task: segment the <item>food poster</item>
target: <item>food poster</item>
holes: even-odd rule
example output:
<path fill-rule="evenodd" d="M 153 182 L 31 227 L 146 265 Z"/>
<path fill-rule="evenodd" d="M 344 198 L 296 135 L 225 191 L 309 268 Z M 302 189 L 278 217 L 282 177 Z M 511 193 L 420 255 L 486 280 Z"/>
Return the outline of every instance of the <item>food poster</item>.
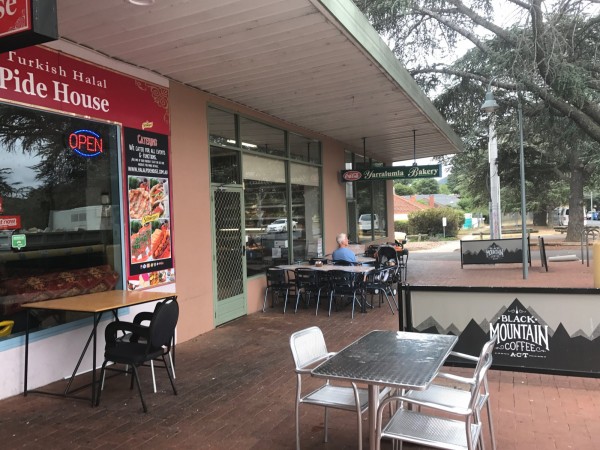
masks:
<path fill-rule="evenodd" d="M 170 193 L 168 150 L 168 136 L 138 129 L 124 128 L 124 141 L 125 145 L 129 226 L 129 268 L 128 289 L 133 290 L 169 283 L 175 281 L 171 246 Z"/>

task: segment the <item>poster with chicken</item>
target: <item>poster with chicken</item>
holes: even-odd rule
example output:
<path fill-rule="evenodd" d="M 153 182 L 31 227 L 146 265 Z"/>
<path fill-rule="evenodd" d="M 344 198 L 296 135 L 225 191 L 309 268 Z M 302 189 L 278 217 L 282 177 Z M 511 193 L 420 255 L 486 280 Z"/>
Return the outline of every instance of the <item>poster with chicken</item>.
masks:
<path fill-rule="evenodd" d="M 129 289 L 141 289 L 175 281 L 175 277 L 172 252 L 172 227 L 170 205 L 170 192 L 168 136 L 144 130 L 125 128 L 124 133 L 127 196 L 129 245 L 129 268 L 128 285 Z"/>

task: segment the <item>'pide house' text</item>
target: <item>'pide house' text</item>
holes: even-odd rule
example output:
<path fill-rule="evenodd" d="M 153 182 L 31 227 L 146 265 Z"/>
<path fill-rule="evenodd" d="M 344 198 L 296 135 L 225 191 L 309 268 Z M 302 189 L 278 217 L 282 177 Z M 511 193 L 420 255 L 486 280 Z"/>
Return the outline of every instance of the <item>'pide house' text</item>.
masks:
<path fill-rule="evenodd" d="M 33 97 L 46 98 L 49 96 L 55 101 L 66 104 L 71 104 L 75 106 L 79 106 L 90 110 L 107 112 L 111 109 L 108 99 L 76 91 L 67 83 L 54 80 L 50 88 L 43 82 L 36 81 L 33 73 L 29 72 L 23 75 L 18 69 L 11 70 L 5 67 L 0 67 L 0 89 L 8 89 L 18 93 L 22 93 Z"/>

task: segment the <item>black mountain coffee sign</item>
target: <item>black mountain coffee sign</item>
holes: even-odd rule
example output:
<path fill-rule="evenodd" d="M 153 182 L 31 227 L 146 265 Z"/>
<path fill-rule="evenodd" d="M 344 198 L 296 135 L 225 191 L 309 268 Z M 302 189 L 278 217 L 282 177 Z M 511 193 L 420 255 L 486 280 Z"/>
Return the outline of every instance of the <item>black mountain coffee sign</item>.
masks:
<path fill-rule="evenodd" d="M 513 239 L 479 240 L 465 241 L 461 240 L 461 267 L 466 264 L 489 264 L 512 263 L 522 263 L 522 238 L 515 238 Z"/>
<path fill-rule="evenodd" d="M 490 322 L 478 324 L 472 319 L 460 333 L 458 342 L 453 350 L 478 356 L 483 345 L 493 333 L 497 334 L 497 341 L 493 356 L 493 366 L 497 368 L 519 369 L 547 372 L 570 373 L 597 376 L 600 372 L 600 337 L 588 338 L 579 334 L 570 336 L 561 322 L 554 331 L 536 313 L 527 308 L 516 298 L 507 308 L 502 311 Z M 443 332 L 434 326 L 418 331 L 433 333 Z"/>

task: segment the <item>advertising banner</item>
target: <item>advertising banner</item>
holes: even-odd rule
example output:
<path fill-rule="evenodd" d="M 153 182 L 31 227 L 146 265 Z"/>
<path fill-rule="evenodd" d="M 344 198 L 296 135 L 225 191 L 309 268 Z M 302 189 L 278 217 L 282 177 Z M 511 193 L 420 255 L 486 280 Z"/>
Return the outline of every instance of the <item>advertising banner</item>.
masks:
<path fill-rule="evenodd" d="M 507 239 L 485 240 L 478 240 L 460 241 L 461 249 L 461 266 L 468 264 L 490 264 L 513 263 L 522 263 L 522 238 L 509 238 Z M 531 263 L 529 244 L 529 239 L 527 240 L 528 246 L 528 259 Z"/>
<path fill-rule="evenodd" d="M 429 178 L 442 177 L 441 163 L 437 165 L 405 166 L 379 167 L 375 167 L 367 169 L 357 170 L 345 170 L 341 171 L 341 181 L 346 182 L 367 181 L 397 179 L 410 179 Z"/>
<path fill-rule="evenodd" d="M 446 334 L 451 333 L 459 336 L 456 351 L 475 355 L 479 353 L 484 342 L 495 334 L 497 340 L 493 356 L 495 367 L 516 370 L 523 369 L 528 371 L 578 374 L 586 376 L 598 376 L 600 372 L 600 360 L 597 356 L 600 349 L 600 339 L 597 325 L 600 318 L 600 305 L 597 301 L 596 289 L 581 289 L 576 292 L 572 289 L 532 288 L 521 289 L 517 288 L 483 288 L 457 287 L 443 292 L 424 286 L 410 286 L 410 322 L 414 331 Z"/>
<path fill-rule="evenodd" d="M 69 55 L 42 47 L 34 46 L 0 54 L 0 97 L 7 100 L 99 119 L 164 134 L 169 134 L 168 89 L 92 64 L 80 60 Z"/>
<path fill-rule="evenodd" d="M 171 247 L 171 229 L 168 136 L 138 129 L 124 128 L 128 201 L 129 229 L 129 289 L 135 289 L 174 281 L 173 261 Z"/>

